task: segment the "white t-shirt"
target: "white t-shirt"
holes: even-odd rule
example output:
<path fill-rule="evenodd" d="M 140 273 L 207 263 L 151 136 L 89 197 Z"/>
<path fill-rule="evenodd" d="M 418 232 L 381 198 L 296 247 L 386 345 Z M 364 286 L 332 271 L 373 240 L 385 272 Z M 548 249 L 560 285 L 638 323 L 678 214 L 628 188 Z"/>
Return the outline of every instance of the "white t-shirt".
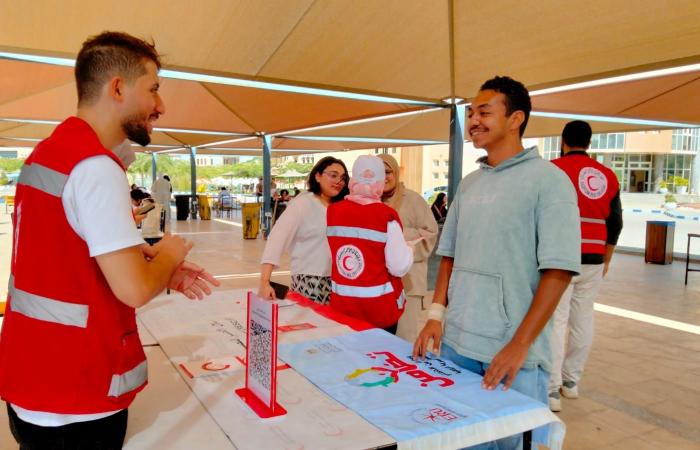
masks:
<path fill-rule="evenodd" d="M 70 174 L 64 189 L 62 200 L 67 219 L 73 229 L 87 244 L 92 257 L 143 244 L 143 239 L 136 226 L 131 213 L 131 204 L 126 174 L 109 156 L 96 156 L 81 161 Z M 29 410 L 11 405 L 21 420 L 40 426 L 51 427 L 66 425 L 72 423 L 96 420 L 115 414 L 121 410 L 95 414 L 59 414 Z"/>

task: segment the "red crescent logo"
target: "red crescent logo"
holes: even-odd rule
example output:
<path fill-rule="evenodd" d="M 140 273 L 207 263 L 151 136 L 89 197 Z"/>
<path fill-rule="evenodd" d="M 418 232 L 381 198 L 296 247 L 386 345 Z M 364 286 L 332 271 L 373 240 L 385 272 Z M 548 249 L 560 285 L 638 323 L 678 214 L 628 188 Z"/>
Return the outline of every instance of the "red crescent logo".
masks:
<path fill-rule="evenodd" d="M 344 269 L 349 272 L 350 270 L 351 272 L 353 268 L 352 267 L 348 267 L 347 262 L 351 257 L 350 255 L 347 255 L 343 257 L 341 263 Z"/>
<path fill-rule="evenodd" d="M 589 189 L 594 192 L 598 190 L 599 188 L 599 183 L 593 183 L 591 182 L 592 180 L 597 181 L 597 177 L 593 175 L 589 175 L 586 179 L 586 183 Z"/>
<path fill-rule="evenodd" d="M 213 362 L 210 361 L 203 364 L 202 367 L 203 370 L 212 371 L 219 371 L 224 370 L 230 368 L 230 364 L 225 364 L 222 366 L 215 366 Z"/>

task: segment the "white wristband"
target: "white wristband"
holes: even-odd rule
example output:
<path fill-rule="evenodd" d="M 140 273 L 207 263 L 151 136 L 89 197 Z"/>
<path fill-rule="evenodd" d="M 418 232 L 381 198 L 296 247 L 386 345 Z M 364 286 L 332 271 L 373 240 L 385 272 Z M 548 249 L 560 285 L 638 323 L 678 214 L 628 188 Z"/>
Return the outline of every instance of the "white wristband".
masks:
<path fill-rule="evenodd" d="M 433 302 L 430 306 L 427 317 L 428 320 L 436 320 L 442 322 L 446 311 L 446 306 L 436 302 Z"/>

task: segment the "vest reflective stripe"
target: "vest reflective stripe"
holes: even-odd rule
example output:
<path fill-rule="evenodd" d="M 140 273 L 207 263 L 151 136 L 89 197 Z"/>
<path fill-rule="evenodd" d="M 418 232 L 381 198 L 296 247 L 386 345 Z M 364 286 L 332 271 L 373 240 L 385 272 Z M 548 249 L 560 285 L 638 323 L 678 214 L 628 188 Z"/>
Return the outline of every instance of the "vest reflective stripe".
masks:
<path fill-rule="evenodd" d="M 343 296 L 361 298 L 373 298 L 382 296 L 393 292 L 394 290 L 390 281 L 382 285 L 370 286 L 365 287 L 344 285 L 332 281 L 331 286 L 332 292 Z"/>
<path fill-rule="evenodd" d="M 405 291 L 402 290 L 402 291 L 397 301 L 398 308 L 401 309 L 403 308 L 406 301 L 406 298 Z"/>
<path fill-rule="evenodd" d="M 13 312 L 19 313 L 31 318 L 44 321 L 82 328 L 86 328 L 88 317 L 88 306 L 84 305 L 65 302 L 37 295 L 15 288 L 13 277 L 11 277 L 9 293 L 11 297 L 10 308 Z"/>
<path fill-rule="evenodd" d="M 56 197 L 61 197 L 64 188 L 68 178 L 68 175 L 61 173 L 37 163 L 26 164 L 22 167 L 18 183 L 33 187 L 41 191 Z"/>
<path fill-rule="evenodd" d="M 113 397 L 118 397 L 134 390 L 146 383 L 148 370 L 147 361 L 144 360 L 132 369 L 120 375 L 113 375 L 111 381 L 108 396 Z"/>
<path fill-rule="evenodd" d="M 606 221 L 602 219 L 588 218 L 581 217 L 580 221 L 584 223 L 602 224 L 605 225 L 606 223 Z"/>
<path fill-rule="evenodd" d="M 376 242 L 385 243 L 387 242 L 387 233 L 369 229 L 356 227 L 342 226 L 329 226 L 327 229 L 327 236 L 330 237 L 356 238 L 368 240 Z"/>
<path fill-rule="evenodd" d="M 606 245 L 606 241 L 602 240 L 590 239 L 581 239 L 582 244 L 593 244 Z"/>

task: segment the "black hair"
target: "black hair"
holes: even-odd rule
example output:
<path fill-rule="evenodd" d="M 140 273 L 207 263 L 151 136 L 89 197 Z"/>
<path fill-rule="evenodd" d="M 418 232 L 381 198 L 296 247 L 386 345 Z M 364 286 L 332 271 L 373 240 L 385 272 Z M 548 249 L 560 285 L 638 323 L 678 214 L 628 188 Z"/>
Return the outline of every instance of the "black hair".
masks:
<path fill-rule="evenodd" d="M 587 149 L 590 145 L 592 134 L 592 130 L 590 126 L 586 121 L 576 120 L 567 123 L 564 128 L 562 134 L 562 142 L 572 148 Z"/>
<path fill-rule="evenodd" d="M 441 193 L 438 193 L 431 207 L 435 206 L 439 207 L 443 205 L 442 199 L 447 195 L 443 192 L 439 192 Z"/>
<path fill-rule="evenodd" d="M 523 84 L 506 76 L 497 76 L 483 83 L 480 89 L 481 91 L 490 90 L 503 94 L 505 96 L 506 116 L 510 116 L 514 111 L 523 111 L 525 118 L 523 122 L 520 126 L 520 137 L 523 136 L 527 125 L 532 107 L 530 97 L 528 91 Z"/>
<path fill-rule="evenodd" d="M 140 201 L 144 199 L 151 197 L 148 193 L 139 188 L 135 188 L 137 189 L 132 189 L 130 193 L 131 199 L 135 201 Z"/>
<path fill-rule="evenodd" d="M 317 195 L 321 193 L 321 185 L 316 179 L 316 174 L 320 174 L 324 172 L 326 168 L 333 164 L 338 164 L 342 166 L 345 171 L 345 185 L 338 195 L 332 198 L 330 202 L 336 202 L 344 199 L 345 196 L 349 194 L 348 183 L 349 177 L 347 168 L 342 160 L 329 156 L 327 156 L 319 160 L 312 169 L 307 180 L 308 190 Z"/>
<path fill-rule="evenodd" d="M 284 195 L 286 193 L 288 195 L 289 195 L 289 191 L 287 189 L 283 189 L 281 190 L 280 191 L 280 195 Z"/>

